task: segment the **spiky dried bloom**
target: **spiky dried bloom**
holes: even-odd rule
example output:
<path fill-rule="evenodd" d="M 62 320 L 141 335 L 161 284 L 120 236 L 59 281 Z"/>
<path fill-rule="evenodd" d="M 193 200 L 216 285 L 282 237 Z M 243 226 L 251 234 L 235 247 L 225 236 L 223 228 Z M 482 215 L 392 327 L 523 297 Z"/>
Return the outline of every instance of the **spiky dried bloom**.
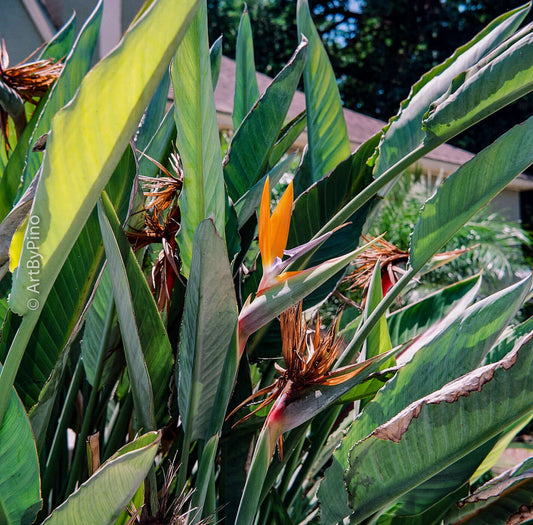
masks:
<path fill-rule="evenodd" d="M 383 296 L 392 287 L 406 271 L 399 264 L 407 263 L 409 257 L 409 253 L 400 249 L 383 238 L 368 237 L 363 235 L 362 237 L 365 243 L 375 239 L 375 243 L 355 259 L 353 263 L 357 268 L 346 276 L 342 281 L 349 283 L 349 290 L 361 289 L 363 292 L 363 304 L 365 300 L 368 290 L 374 269 L 378 261 L 380 261 Z M 456 258 L 467 251 L 467 249 L 463 249 L 439 253 L 433 256 L 429 264 L 429 270 L 434 269 Z"/>
<path fill-rule="evenodd" d="M 3 38 L 0 47 L 0 77 L 5 84 L 14 89 L 23 100 L 31 103 L 36 104 L 36 98 L 40 98 L 45 95 L 55 81 L 60 75 L 64 67 L 62 62 L 51 59 L 45 59 L 28 62 L 37 51 L 18 64 L 9 68 L 9 56 Z"/>
<path fill-rule="evenodd" d="M 8 134 L 8 116 L 14 117 L 18 135 L 19 135 L 26 123 L 22 100 L 36 105 L 39 99 L 45 95 L 60 75 L 64 67 L 62 62 L 51 59 L 36 60 L 29 62 L 37 50 L 19 64 L 9 67 L 9 55 L 3 38 L 0 44 L 0 82 L 10 94 L 0 107 L 0 127 L 5 143 L 6 153 L 9 149 Z M 15 100 L 16 111 L 12 106 Z"/>
<path fill-rule="evenodd" d="M 314 385 L 336 385 L 344 382 L 355 376 L 361 369 L 360 365 L 352 365 L 331 372 L 331 370 L 343 345 L 343 339 L 335 337 L 335 323 L 326 331 L 321 330 L 321 322 L 318 314 L 313 329 L 303 319 L 301 302 L 282 313 L 280 317 L 280 323 L 282 339 L 282 353 L 286 369 L 277 364 L 275 366 L 280 375 L 274 383 L 254 393 L 245 400 L 229 414 L 228 418 L 256 398 L 264 395 L 268 395 L 253 411 L 238 421 L 234 426 L 246 420 L 280 396 L 289 387 L 293 389 L 301 389 Z"/>
<path fill-rule="evenodd" d="M 354 264 L 357 268 L 345 277 L 343 281 L 349 283 L 348 290 L 362 289 L 365 297 L 376 264 L 379 259 L 382 271 L 382 275 L 385 274 L 393 285 L 405 271 L 396 264 L 407 262 L 409 255 L 407 251 L 401 250 L 391 243 L 380 237 L 374 244 L 355 259 Z M 375 239 L 372 237 L 367 237 L 363 235 L 362 237 L 365 242 Z"/>
<path fill-rule="evenodd" d="M 178 200 L 183 184 L 183 172 L 179 158 L 176 154 L 172 154 L 170 160 L 171 165 L 175 173 L 173 174 L 157 161 L 151 159 L 163 172 L 167 176 L 157 177 L 138 177 L 146 190 L 142 193 L 146 200 L 143 208 L 144 216 L 144 228 L 139 231 L 128 231 L 127 236 L 135 251 L 152 243 L 162 243 L 162 248 L 153 267 L 150 284 L 153 291 L 158 293 L 157 304 L 160 310 L 169 304 L 171 292 L 176 278 L 179 274 L 179 260 L 176 236 L 181 226 L 181 215 Z"/>
<path fill-rule="evenodd" d="M 184 489 L 177 497 L 173 497 L 174 481 L 177 476 L 180 466 L 174 459 L 163 473 L 163 485 L 158 492 L 159 505 L 155 516 L 148 512 L 147 507 L 140 509 L 128 509 L 131 517 L 128 523 L 132 525 L 136 523 L 143 525 L 185 525 L 192 522 L 202 525 L 214 524 L 214 517 L 209 517 L 198 520 L 198 509 L 194 508 L 188 509 L 192 495 L 194 491 Z"/>

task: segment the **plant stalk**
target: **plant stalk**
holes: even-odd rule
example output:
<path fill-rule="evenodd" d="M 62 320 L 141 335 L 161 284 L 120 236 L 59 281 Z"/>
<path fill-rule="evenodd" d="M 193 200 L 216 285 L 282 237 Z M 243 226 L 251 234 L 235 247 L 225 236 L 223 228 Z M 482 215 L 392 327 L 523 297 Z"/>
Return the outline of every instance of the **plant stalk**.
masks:
<path fill-rule="evenodd" d="M 34 311 L 30 311 L 24 316 L 12 342 L 6 358 L 0 373 L 0 427 L 11 398 L 11 391 L 25 350 L 40 315 L 40 309 Z"/>
<path fill-rule="evenodd" d="M 64 439 L 72 412 L 74 408 L 74 403 L 80 387 L 83 377 L 83 368 L 80 357 L 77 362 L 67 393 L 60 416 L 57 428 L 50 448 L 50 452 L 47 459 L 42 484 L 42 496 L 44 501 L 47 501 L 51 488 L 51 484 L 53 481 L 53 476 L 57 473 L 54 467 L 59 461 L 59 455 L 61 451 L 61 446 Z"/>
<path fill-rule="evenodd" d="M 77 480 L 83 464 L 83 454 L 86 450 L 85 443 L 87 437 L 93 420 L 92 416 L 95 408 L 98 397 L 99 385 L 101 380 L 104 367 L 106 342 L 109 336 L 115 311 L 115 304 L 112 298 L 109 303 L 104 325 L 104 328 L 98 352 L 98 356 L 94 382 L 85 411 L 81 430 L 77 437 L 76 445 L 67 486 L 66 497 L 73 492 Z"/>

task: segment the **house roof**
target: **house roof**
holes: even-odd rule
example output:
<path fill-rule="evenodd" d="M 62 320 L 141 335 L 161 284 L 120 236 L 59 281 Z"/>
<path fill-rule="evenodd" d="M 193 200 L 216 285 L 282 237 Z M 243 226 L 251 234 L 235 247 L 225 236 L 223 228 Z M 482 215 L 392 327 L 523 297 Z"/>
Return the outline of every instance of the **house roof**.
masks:
<path fill-rule="evenodd" d="M 215 104 L 221 129 L 233 129 L 232 118 L 235 83 L 236 62 L 223 55 L 221 63 L 220 73 L 215 91 Z M 448 176 L 475 155 L 470 152 L 447 144 L 443 144 L 428 154 L 418 162 L 425 174 Z M 348 109 L 343 110 L 352 151 L 383 128 L 385 122 Z M 288 114 L 289 118 L 295 117 L 305 109 L 305 96 L 303 92 L 297 91 L 290 106 Z M 520 175 L 506 188 L 514 191 L 533 190 L 533 182 L 528 176 Z M 273 80 L 263 73 L 256 73 L 259 91 L 261 95 Z M 296 147 L 303 147 L 307 141 L 305 133 L 296 141 Z"/>

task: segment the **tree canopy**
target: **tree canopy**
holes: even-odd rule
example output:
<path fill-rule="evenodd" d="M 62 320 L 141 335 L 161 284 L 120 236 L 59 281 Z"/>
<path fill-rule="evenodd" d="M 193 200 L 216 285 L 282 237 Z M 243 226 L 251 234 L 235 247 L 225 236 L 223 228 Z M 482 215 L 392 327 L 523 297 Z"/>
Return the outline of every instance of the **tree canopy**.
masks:
<path fill-rule="evenodd" d="M 522 0 L 309 0 L 314 20 L 330 55 L 345 107 L 385 120 L 397 112 L 402 100 L 408 96 L 410 88 L 424 72 L 445 60 L 458 47 L 471 38 L 498 15 L 522 4 Z M 247 5 L 254 35 L 256 65 L 258 70 L 272 76 L 279 71 L 297 44 L 297 33 L 295 21 L 296 0 L 250 0 Z M 475 152 L 494 140 L 501 130 L 521 121 L 533 111 L 533 97 L 527 97 L 494 116 L 478 129 L 474 129 L 454 140 L 456 145 Z M 224 53 L 234 57 L 236 33 L 244 4 L 242 0 L 209 1 L 211 39 L 223 34 Z"/>

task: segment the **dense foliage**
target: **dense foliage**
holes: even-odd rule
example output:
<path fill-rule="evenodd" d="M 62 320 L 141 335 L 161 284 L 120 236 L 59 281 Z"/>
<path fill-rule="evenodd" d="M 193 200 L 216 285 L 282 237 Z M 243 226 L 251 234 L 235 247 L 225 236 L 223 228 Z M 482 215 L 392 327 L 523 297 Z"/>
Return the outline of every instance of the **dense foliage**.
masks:
<path fill-rule="evenodd" d="M 367 0 L 360 3 L 346 0 L 326 1 L 317 0 L 309 2 L 315 22 L 328 52 L 336 76 L 344 105 L 349 108 L 383 120 L 396 113 L 401 101 L 407 98 L 411 87 L 424 73 L 448 58 L 454 50 L 473 37 L 497 15 L 523 4 L 523 0 L 499 1 L 427 0 Z M 290 57 L 290 51 L 296 44 L 296 28 L 293 14 L 296 6 L 296 0 L 250 0 L 247 4 L 254 30 L 254 46 L 258 70 L 271 75 L 276 74 Z M 533 98 L 528 96 L 505 108 L 485 123 L 453 139 L 453 144 L 476 153 L 492 142 L 506 129 L 522 121 L 533 109 Z M 210 36 L 214 39 L 223 34 L 224 54 L 234 57 L 238 21 L 244 0 L 229 0 L 222 2 L 208 2 L 210 19 Z"/>
<path fill-rule="evenodd" d="M 209 47 L 206 0 L 156 0 L 145 5 L 145 10 L 112 53 L 90 68 L 104 5 L 100 2 L 76 39 L 71 20 L 32 64 L 0 69 L 2 132 L 0 195 L 1 332 L 0 360 L 0 522 L 9 524 L 302 523 L 495 523 L 528 519 L 533 501 L 533 465 L 530 459 L 494 479 L 489 471 L 502 450 L 532 418 L 533 320 L 513 321 L 532 289 L 529 275 L 481 299 L 479 275 L 456 283 L 390 314 L 388 309 L 419 275 L 457 254 L 440 253 L 447 241 L 533 161 L 533 116 L 512 128 L 451 175 L 423 205 L 412 228 L 408 250 L 402 251 L 382 238 L 369 238 L 383 192 L 422 156 L 533 88 L 532 27 L 519 28 L 531 6 L 505 13 L 414 85 L 411 97 L 383 130 L 351 153 L 337 82 L 305 0 L 297 3 L 296 24 L 301 37 L 291 57 L 264 93 L 258 94 L 249 13 L 242 13 L 237 36 L 237 70 L 233 118 L 235 130 L 223 158 L 213 93 L 221 60 L 220 41 Z M 337 320 L 326 326 L 317 310 L 346 276 L 365 293 L 361 305 L 348 302 Z M 309 143 L 291 182 L 272 199 L 273 190 L 294 160 L 288 150 L 305 127 Z M 303 78 L 306 112 L 287 123 L 288 108 Z M 175 98 L 167 109 L 170 84 Z"/>

